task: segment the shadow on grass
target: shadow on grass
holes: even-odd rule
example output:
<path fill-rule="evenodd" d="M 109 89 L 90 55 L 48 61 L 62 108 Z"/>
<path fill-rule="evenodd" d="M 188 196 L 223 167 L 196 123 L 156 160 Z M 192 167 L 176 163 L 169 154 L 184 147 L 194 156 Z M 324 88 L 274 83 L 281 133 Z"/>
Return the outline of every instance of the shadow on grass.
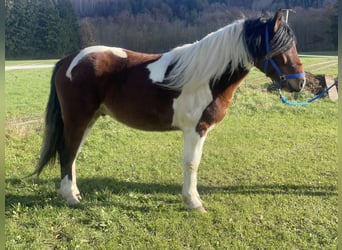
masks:
<path fill-rule="evenodd" d="M 78 181 L 78 186 L 81 192 L 85 197 L 92 198 L 96 197 L 97 201 L 99 205 L 117 205 L 122 206 L 124 205 L 116 202 L 105 202 L 109 195 L 105 193 L 128 196 L 133 193 L 142 194 L 166 194 L 175 195 L 178 202 L 181 189 L 181 185 L 175 184 L 145 183 L 116 180 L 112 178 L 102 177 L 104 178 L 80 178 Z M 56 207 L 66 207 L 64 201 L 58 196 L 57 192 L 60 180 L 57 178 L 47 180 L 37 179 L 31 179 L 23 180 L 16 178 L 11 179 L 6 179 L 6 185 L 10 187 L 6 191 L 5 198 L 6 210 L 10 210 L 19 203 L 23 206 L 32 207 L 30 206 L 41 207 L 51 206 Z M 305 185 L 283 184 L 259 184 L 255 185 L 246 185 L 224 186 L 220 187 L 199 185 L 198 190 L 203 195 L 217 193 L 247 195 L 287 195 L 310 196 L 337 196 L 337 187 L 333 185 Z M 164 197 L 156 198 L 160 201 L 164 199 L 168 203 L 175 201 Z M 53 182 L 57 188 L 51 191 Z M 141 207 L 135 210 L 146 210 Z M 82 209 L 82 205 L 78 207 Z M 22 189 L 22 192 L 18 191 Z M 132 207 L 130 210 L 134 210 Z"/>

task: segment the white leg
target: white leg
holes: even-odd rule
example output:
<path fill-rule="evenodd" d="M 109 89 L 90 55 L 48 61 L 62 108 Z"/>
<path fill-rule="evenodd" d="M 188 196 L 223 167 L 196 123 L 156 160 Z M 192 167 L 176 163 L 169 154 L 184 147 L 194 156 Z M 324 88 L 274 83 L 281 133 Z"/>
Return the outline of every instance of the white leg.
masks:
<path fill-rule="evenodd" d="M 184 131 L 184 141 L 183 164 L 183 181 L 184 179 L 182 194 L 185 205 L 190 209 L 194 209 L 202 212 L 206 212 L 203 207 L 202 202 L 198 193 L 197 188 L 197 173 L 202 154 L 203 145 L 205 140 L 206 136 L 201 137 L 193 128 L 192 130 L 188 130 Z"/>
<path fill-rule="evenodd" d="M 69 176 L 67 175 L 62 179 L 60 189 L 60 193 L 62 197 L 66 200 L 67 205 L 76 205 L 80 203 L 81 197 L 79 190 L 76 183 L 76 179 L 75 160 L 72 165 L 72 180 L 69 180 Z"/>

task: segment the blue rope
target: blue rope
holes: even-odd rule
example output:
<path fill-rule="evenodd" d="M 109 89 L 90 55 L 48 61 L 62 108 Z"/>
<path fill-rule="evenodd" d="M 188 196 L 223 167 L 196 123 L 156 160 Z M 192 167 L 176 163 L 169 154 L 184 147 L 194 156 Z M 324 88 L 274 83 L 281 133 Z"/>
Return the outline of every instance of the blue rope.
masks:
<path fill-rule="evenodd" d="M 337 81 L 335 81 L 330 87 L 323 91 L 321 93 L 314 97 L 306 101 L 300 102 L 293 102 L 289 101 L 286 97 L 283 96 L 280 89 L 279 88 L 280 98 L 282 101 L 282 102 L 288 105 L 295 106 L 301 106 L 306 105 L 324 96 L 330 89 L 336 85 L 337 85 Z"/>

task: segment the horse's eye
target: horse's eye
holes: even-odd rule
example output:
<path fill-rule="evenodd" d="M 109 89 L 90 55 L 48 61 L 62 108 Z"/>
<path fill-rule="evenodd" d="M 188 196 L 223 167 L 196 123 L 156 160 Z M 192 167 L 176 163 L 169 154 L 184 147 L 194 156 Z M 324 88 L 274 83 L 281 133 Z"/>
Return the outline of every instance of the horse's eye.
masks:
<path fill-rule="evenodd" d="M 291 66 L 295 68 L 302 66 L 302 64 L 300 63 L 293 63 Z"/>

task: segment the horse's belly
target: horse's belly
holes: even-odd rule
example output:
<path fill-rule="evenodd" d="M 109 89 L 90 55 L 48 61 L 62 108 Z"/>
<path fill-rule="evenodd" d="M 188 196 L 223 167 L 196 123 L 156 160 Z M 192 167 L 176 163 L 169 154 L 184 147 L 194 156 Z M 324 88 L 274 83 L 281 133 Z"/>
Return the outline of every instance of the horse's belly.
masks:
<path fill-rule="evenodd" d="M 127 104 L 115 105 L 102 105 L 101 112 L 112 117 L 116 120 L 130 127 L 142 130 L 151 131 L 165 131 L 172 130 L 177 129 L 172 126 L 172 121 L 173 113 L 172 106 L 168 107 L 158 106 L 149 107 L 148 105 L 134 105 L 134 103 L 125 103 Z"/>

